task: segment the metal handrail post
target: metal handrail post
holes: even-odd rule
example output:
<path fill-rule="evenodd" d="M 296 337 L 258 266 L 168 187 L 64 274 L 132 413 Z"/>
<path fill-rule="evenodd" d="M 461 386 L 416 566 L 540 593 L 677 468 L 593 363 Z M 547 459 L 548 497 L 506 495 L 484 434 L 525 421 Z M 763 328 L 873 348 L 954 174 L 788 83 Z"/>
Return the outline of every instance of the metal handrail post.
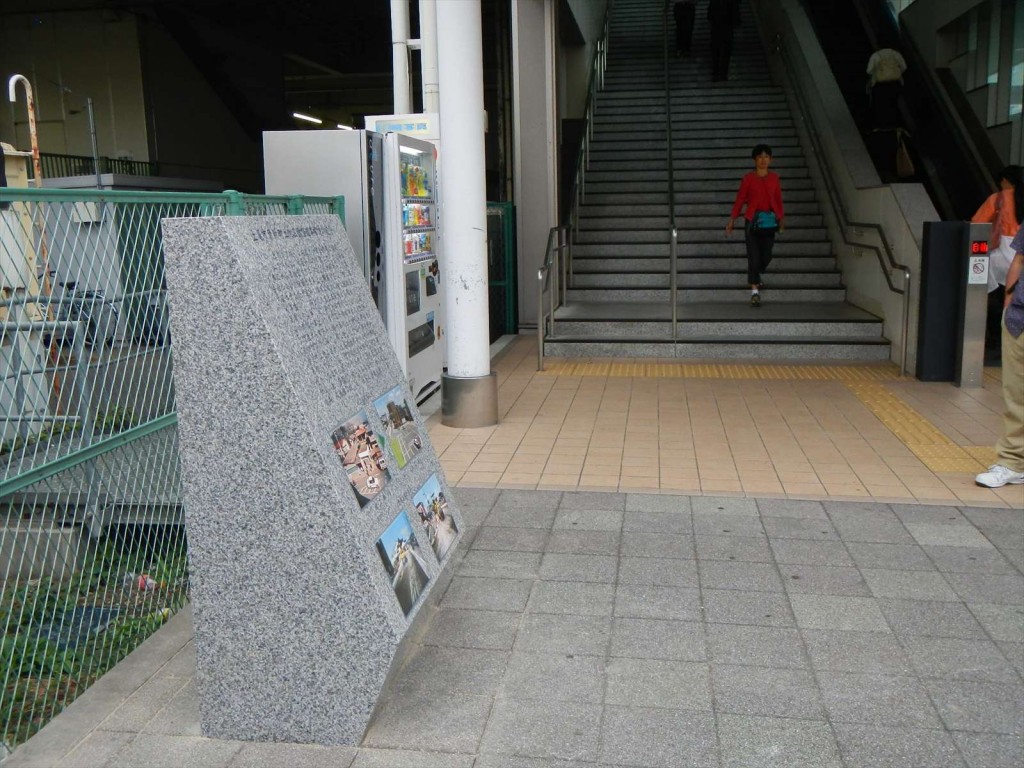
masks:
<path fill-rule="evenodd" d="M 553 336 L 556 332 L 556 327 L 555 312 L 560 289 L 559 270 L 560 272 L 559 252 L 556 246 L 552 253 L 552 257 L 549 286 L 550 330 Z"/>
<path fill-rule="evenodd" d="M 544 371 L 544 329 L 545 325 L 544 314 L 544 279 L 546 268 L 538 269 L 538 300 L 537 335 L 538 357 L 538 371 Z"/>
<path fill-rule="evenodd" d="M 910 306 L 911 282 L 911 272 L 908 268 L 904 268 L 903 322 L 901 346 L 901 376 L 905 376 L 907 372 L 908 345 L 909 341 L 908 336 L 909 328 Z"/>
<path fill-rule="evenodd" d="M 670 271 L 671 321 L 672 340 L 676 340 L 677 336 L 678 310 L 677 297 L 678 286 L 677 263 L 677 253 L 678 231 L 674 225 L 671 231 L 670 252 Z"/>

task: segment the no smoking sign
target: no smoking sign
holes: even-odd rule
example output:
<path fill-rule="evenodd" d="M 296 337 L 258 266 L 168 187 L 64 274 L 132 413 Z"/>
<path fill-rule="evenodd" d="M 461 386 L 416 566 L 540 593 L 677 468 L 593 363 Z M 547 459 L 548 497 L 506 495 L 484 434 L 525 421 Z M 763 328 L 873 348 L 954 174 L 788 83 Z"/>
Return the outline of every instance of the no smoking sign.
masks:
<path fill-rule="evenodd" d="M 968 284 L 987 284 L 988 280 L 989 264 L 989 256 L 969 256 L 968 279 Z"/>

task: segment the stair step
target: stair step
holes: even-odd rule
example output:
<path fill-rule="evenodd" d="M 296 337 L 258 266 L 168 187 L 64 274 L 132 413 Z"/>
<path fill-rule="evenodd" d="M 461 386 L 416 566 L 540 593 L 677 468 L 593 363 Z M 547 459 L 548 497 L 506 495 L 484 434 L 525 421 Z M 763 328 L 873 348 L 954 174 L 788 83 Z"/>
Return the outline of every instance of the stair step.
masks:
<path fill-rule="evenodd" d="M 667 273 L 669 269 L 669 256 L 659 257 L 627 256 L 591 258 L 574 254 L 573 265 L 575 274 L 595 273 L 644 272 L 658 272 Z M 712 271 L 745 272 L 747 264 L 745 257 L 727 257 L 719 256 L 697 257 L 692 256 L 677 260 L 679 273 Z M 770 269 L 782 272 L 789 272 L 805 270 L 815 272 L 834 270 L 836 266 L 835 258 L 831 256 L 774 256 Z"/>
<path fill-rule="evenodd" d="M 643 219 L 647 224 L 646 228 L 624 226 L 618 229 L 581 228 L 575 244 L 580 247 L 596 244 L 629 243 L 668 243 L 670 236 L 667 222 L 656 219 Z M 725 234 L 726 215 L 719 220 L 720 226 L 713 229 L 698 229 L 681 231 L 679 237 L 679 248 L 686 246 L 728 246 L 734 237 L 739 246 L 745 247 L 743 235 L 735 229 L 731 237 Z M 803 229 L 788 229 L 776 239 L 776 247 L 791 244 L 815 243 L 828 248 L 829 243 L 825 228 L 811 228 Z"/>
<path fill-rule="evenodd" d="M 668 271 L 646 272 L 636 271 L 617 273 L 588 272 L 575 268 L 573 289 L 608 288 L 670 288 Z M 833 267 L 832 271 L 815 272 L 809 271 L 789 273 L 772 270 L 767 277 L 773 289 L 820 288 L 841 288 L 841 274 Z M 678 290 L 708 287 L 722 287 L 743 288 L 748 286 L 745 268 L 741 271 L 715 271 L 701 272 L 681 271 L 677 280 Z"/>
<path fill-rule="evenodd" d="M 612 205 L 632 203 L 641 204 L 648 204 L 665 201 L 668 195 L 667 184 L 662 184 L 652 191 L 629 191 L 618 189 L 607 193 L 593 189 L 588 179 L 585 205 Z M 727 212 L 735 199 L 736 187 L 719 191 L 675 191 L 675 199 L 677 206 L 714 206 L 717 211 L 724 206 Z M 793 190 L 787 185 L 784 195 L 787 209 L 794 203 L 818 203 L 813 189 Z"/>
<path fill-rule="evenodd" d="M 588 202 L 578 207 L 580 220 L 618 216 L 641 217 L 655 216 L 667 217 L 668 211 L 667 201 L 660 204 L 624 201 L 618 204 L 599 204 L 591 201 L 595 196 L 588 196 Z M 713 217 L 720 223 L 723 212 L 723 206 L 716 203 L 690 203 L 676 205 L 675 213 L 677 217 Z M 820 209 L 816 201 L 797 202 L 786 199 L 785 210 L 791 226 L 798 216 L 820 216 Z M 723 195 L 723 199 L 728 203 L 724 208 L 726 216 L 732 201 Z M 663 201 L 668 195 L 661 195 Z M 814 226 L 821 226 L 820 222 Z"/>
<path fill-rule="evenodd" d="M 621 288 L 603 287 L 601 288 L 573 288 L 567 290 L 567 301 L 650 302 L 668 303 L 670 292 L 668 288 L 639 288 L 625 287 Z M 678 290 L 677 294 L 681 303 L 722 302 L 749 303 L 749 290 L 731 286 L 704 286 L 697 288 L 687 288 Z M 766 295 L 766 300 L 785 302 L 841 302 L 845 300 L 845 288 L 800 287 L 788 288 L 771 289 L 769 299 Z"/>
<path fill-rule="evenodd" d="M 705 339 L 691 339 L 674 343 L 669 339 L 644 339 L 635 341 L 579 339 L 569 337 L 544 341 L 545 356 L 570 358 L 589 357 L 671 357 L 694 360 L 745 360 L 806 361 L 815 360 L 882 361 L 890 359 L 890 345 L 886 340 L 872 341 L 831 337 L 781 340 L 755 338 Z"/>
<path fill-rule="evenodd" d="M 668 257 L 669 245 L 666 234 L 665 242 L 580 243 L 573 246 L 574 258 L 598 257 L 603 256 L 620 257 L 624 254 L 645 257 Z M 734 235 L 733 239 L 727 240 L 723 238 L 717 242 L 695 243 L 681 242 L 676 249 L 679 260 L 691 257 L 706 258 L 719 256 L 722 257 L 745 258 L 746 252 L 745 245 L 742 239 Z M 802 256 L 813 256 L 820 257 L 831 256 L 831 242 L 810 243 L 778 240 L 773 250 L 773 257 Z"/>

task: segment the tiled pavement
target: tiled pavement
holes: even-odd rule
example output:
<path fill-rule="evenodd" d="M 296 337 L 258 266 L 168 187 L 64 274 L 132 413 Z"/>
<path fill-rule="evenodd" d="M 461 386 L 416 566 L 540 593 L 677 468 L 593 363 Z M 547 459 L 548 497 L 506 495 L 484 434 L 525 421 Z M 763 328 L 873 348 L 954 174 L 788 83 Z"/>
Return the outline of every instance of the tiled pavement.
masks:
<path fill-rule="evenodd" d="M 1006 768 L 1024 763 L 1024 511 L 1007 509 L 730 497 L 461 489 L 457 493 L 468 532 L 453 561 L 455 574 L 405 671 L 388 692 L 360 748 L 232 742 L 202 738 L 197 725 L 190 615 L 182 613 L 8 760 L 4 768 L 98 766 L 273 766 L 361 768 L 579 768 L 583 766 L 792 768 Z"/>

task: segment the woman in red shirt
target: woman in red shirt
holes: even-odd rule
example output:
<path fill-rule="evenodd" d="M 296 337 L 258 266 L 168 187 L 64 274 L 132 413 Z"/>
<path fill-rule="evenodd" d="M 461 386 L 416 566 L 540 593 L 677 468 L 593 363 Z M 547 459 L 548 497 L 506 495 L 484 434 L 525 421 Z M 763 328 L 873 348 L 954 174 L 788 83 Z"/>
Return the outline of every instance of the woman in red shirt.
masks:
<path fill-rule="evenodd" d="M 756 307 L 760 306 L 761 273 L 766 270 L 771 260 L 776 232 L 781 233 L 784 229 L 784 212 L 779 175 L 768 170 L 772 160 L 772 150 L 767 144 L 757 144 L 751 154 L 756 169 L 744 175 L 739 188 L 726 229 L 726 234 L 731 236 L 736 218 L 743 212 L 745 220 L 745 235 L 748 265 L 748 281 L 751 287 L 751 306 Z M 760 226 L 753 225 L 756 217 Z M 774 214 L 774 223 L 770 214 Z"/>

